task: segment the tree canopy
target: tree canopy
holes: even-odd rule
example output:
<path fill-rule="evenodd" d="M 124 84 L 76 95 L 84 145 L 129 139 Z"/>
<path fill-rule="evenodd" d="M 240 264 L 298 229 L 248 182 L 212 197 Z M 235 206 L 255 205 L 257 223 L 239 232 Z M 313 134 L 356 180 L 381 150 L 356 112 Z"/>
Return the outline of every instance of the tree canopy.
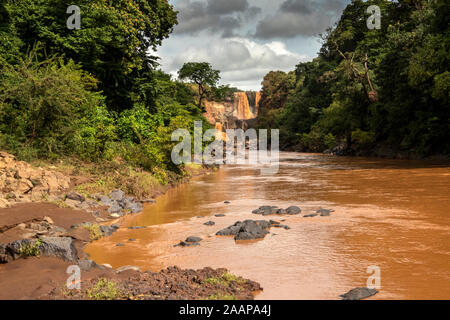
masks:
<path fill-rule="evenodd" d="M 167 0 L 80 0 L 75 3 L 81 10 L 81 29 L 69 30 L 65 24 L 69 16 L 66 12 L 69 5 L 74 4 L 70 1 L 52 0 L 6 0 L 5 7 L 10 18 L 12 27 L 21 42 L 20 47 L 21 52 L 25 52 L 31 48 L 37 43 L 41 43 L 48 55 L 57 54 L 81 64 L 85 70 L 91 73 L 100 81 L 99 88 L 106 94 L 108 108 L 118 111 L 132 107 L 134 95 L 142 95 L 146 92 L 140 92 L 139 79 L 149 78 L 149 72 L 156 64 L 156 58 L 148 54 L 150 49 L 154 49 L 161 44 L 163 39 L 168 37 L 177 21 L 176 13 Z"/>
<path fill-rule="evenodd" d="M 199 97 L 198 106 L 201 107 L 203 99 L 206 97 L 208 86 L 215 88 L 217 84 L 220 79 L 220 71 L 213 69 L 210 63 L 204 62 L 186 62 L 178 72 L 179 78 L 183 80 L 187 79 L 198 86 L 198 93 Z"/>
<path fill-rule="evenodd" d="M 296 68 L 294 89 L 287 87 L 279 92 L 266 85 L 267 79 L 263 80 L 263 96 L 268 96 L 262 104 L 260 124 L 280 127 L 283 146 L 303 150 L 321 151 L 343 143 L 349 153 L 368 154 L 383 146 L 413 155 L 450 154 L 449 54 L 450 40 L 448 17 L 450 4 L 444 1 L 422 0 L 392 2 L 383 0 L 353 0 L 345 9 L 338 23 L 322 36 L 323 44 L 318 57 L 311 62 L 300 63 Z M 370 4 L 379 6 L 382 14 L 381 29 L 370 30 L 365 24 L 369 15 L 365 12 Z M 275 113 L 269 111 L 280 107 L 279 97 L 287 96 L 286 101 L 282 109 Z"/>

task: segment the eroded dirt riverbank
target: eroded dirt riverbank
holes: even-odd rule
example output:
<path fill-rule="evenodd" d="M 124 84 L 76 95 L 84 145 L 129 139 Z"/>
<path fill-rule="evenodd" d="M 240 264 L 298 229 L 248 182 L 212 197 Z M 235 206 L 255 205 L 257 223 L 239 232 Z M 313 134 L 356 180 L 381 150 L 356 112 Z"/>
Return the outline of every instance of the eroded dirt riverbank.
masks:
<path fill-rule="evenodd" d="M 122 228 L 112 236 L 89 245 L 86 250 L 97 263 L 110 263 L 113 267 L 136 265 L 145 270 L 157 271 L 174 264 L 183 268 L 224 267 L 236 274 L 259 282 L 264 289 L 257 299 L 335 299 L 352 288 L 365 285 L 370 274 L 366 273 L 368 266 L 378 266 L 381 271 L 381 289 L 374 299 L 445 299 L 450 297 L 450 278 L 448 274 L 450 255 L 450 217 L 448 213 L 449 199 L 450 171 L 449 163 L 336 157 L 310 154 L 282 153 L 279 174 L 272 176 L 261 176 L 255 168 L 244 166 L 226 166 L 216 173 L 194 179 L 189 183 L 175 188 L 159 198 L 156 205 L 147 207 L 142 215 L 126 218 L 122 223 Z M 242 242 L 235 242 L 232 237 L 219 237 L 214 233 L 238 221 L 248 219 L 282 219 L 291 229 L 274 229 L 262 240 Z M 262 205 L 272 205 L 285 208 L 294 204 L 302 208 L 302 214 L 294 216 L 256 216 L 250 212 Z M 204 239 L 199 246 L 185 248 L 173 246 L 188 236 L 198 236 Z M 302 217 L 321 208 L 335 209 L 330 216 Z M 210 220 L 216 222 L 212 227 L 203 224 Z M 146 226 L 141 229 L 127 229 L 134 226 Z M 223 213 L 225 217 L 214 217 Z"/>

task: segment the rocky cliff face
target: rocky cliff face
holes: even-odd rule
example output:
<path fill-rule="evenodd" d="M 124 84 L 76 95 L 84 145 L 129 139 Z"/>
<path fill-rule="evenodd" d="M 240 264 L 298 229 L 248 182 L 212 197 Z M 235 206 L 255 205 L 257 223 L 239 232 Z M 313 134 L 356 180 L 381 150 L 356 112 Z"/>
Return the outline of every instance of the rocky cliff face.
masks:
<path fill-rule="evenodd" d="M 236 92 L 231 99 L 226 100 L 222 102 L 210 101 L 204 101 L 206 111 L 204 115 L 207 120 L 219 130 L 234 129 L 240 128 L 246 130 L 248 127 L 248 122 L 257 117 L 258 111 L 258 105 L 260 100 L 261 94 L 260 92 L 248 92 Z"/>

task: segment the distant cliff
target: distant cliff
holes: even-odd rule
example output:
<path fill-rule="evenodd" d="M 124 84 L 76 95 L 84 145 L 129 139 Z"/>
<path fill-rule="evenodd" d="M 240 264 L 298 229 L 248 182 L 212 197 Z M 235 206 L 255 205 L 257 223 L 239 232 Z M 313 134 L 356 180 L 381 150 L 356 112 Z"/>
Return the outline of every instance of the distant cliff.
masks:
<path fill-rule="evenodd" d="M 205 100 L 204 104 L 206 112 L 204 114 L 205 118 L 218 129 L 226 130 L 227 129 L 235 129 L 240 128 L 246 130 L 248 127 L 248 122 L 257 117 L 259 109 L 259 104 L 261 92 L 249 91 L 247 92 L 235 92 L 232 97 L 220 102 Z"/>

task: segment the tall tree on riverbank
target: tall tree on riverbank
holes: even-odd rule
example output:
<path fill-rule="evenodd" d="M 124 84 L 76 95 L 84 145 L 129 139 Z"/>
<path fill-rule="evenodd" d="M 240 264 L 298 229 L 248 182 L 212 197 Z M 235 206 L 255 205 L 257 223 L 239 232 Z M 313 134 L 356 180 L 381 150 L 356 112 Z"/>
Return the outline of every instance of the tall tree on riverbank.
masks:
<path fill-rule="evenodd" d="M 208 86 L 213 88 L 217 86 L 217 84 L 220 79 L 220 71 L 213 69 L 210 63 L 204 62 L 189 62 L 184 64 L 178 72 L 179 78 L 182 80 L 187 79 L 194 83 L 198 88 L 198 92 L 199 98 L 198 103 L 198 107 L 202 109 L 202 103 L 207 93 Z"/>

